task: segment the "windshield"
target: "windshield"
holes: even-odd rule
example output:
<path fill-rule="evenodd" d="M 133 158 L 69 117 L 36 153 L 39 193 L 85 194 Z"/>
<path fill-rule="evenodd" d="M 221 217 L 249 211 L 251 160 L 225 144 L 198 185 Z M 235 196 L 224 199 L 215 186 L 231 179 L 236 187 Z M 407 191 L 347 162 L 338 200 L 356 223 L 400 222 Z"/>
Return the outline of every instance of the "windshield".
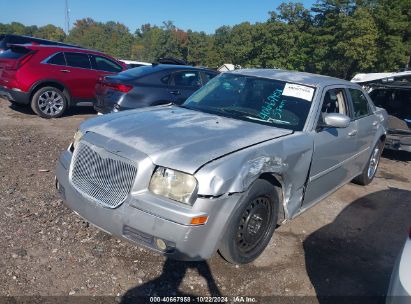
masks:
<path fill-rule="evenodd" d="M 205 86 L 193 94 L 182 106 L 191 109 L 248 121 L 297 131 L 302 131 L 310 108 L 315 89 L 311 87 L 275 80 L 234 74 L 224 73 L 208 82 Z"/>

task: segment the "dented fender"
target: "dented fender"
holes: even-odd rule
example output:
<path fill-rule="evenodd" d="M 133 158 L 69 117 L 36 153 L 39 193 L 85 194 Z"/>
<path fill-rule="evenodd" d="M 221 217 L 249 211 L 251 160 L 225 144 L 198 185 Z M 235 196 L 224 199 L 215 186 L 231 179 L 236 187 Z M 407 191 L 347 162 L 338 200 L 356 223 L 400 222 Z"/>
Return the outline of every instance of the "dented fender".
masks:
<path fill-rule="evenodd" d="M 313 139 L 309 134 L 301 132 L 295 132 L 293 134 L 261 143 L 233 153 L 209 163 L 197 171 L 195 175 L 199 183 L 198 195 L 203 196 L 220 196 L 224 194 L 243 192 L 247 190 L 253 182 L 263 174 L 269 174 L 273 175 L 282 187 L 284 214 L 284 218 L 288 219 L 297 213 L 302 203 L 304 192 L 313 152 Z"/>

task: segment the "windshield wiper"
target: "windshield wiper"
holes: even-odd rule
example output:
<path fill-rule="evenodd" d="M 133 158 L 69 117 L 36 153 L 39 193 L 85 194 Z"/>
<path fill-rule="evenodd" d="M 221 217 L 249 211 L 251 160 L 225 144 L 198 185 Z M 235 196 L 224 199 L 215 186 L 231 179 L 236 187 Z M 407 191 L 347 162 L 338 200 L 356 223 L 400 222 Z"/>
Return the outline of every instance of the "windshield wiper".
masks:
<path fill-rule="evenodd" d="M 262 122 L 266 122 L 282 124 L 286 124 L 290 125 L 291 123 L 287 121 L 280 120 L 272 118 L 269 118 L 266 120 L 255 117 L 249 116 L 245 117 L 251 120 L 254 120 Z"/>
<path fill-rule="evenodd" d="M 174 102 L 169 103 L 174 106 L 186 109 L 194 110 L 198 110 L 194 107 L 195 108 L 191 107 L 187 106 L 188 105 L 174 103 Z"/>
<path fill-rule="evenodd" d="M 251 120 L 268 123 L 270 123 L 285 124 L 290 125 L 291 123 L 287 121 L 277 119 L 273 118 L 263 119 L 253 116 L 251 116 L 252 114 L 246 111 L 242 111 L 237 109 L 229 108 L 219 108 L 219 110 L 223 112 L 239 114 L 240 115 L 236 117 L 245 118 Z"/>
<path fill-rule="evenodd" d="M 243 117 L 247 116 L 252 115 L 252 114 L 246 111 L 242 111 L 237 109 L 229 108 L 218 108 L 219 111 L 227 113 L 238 114 L 241 116 L 239 117 Z"/>

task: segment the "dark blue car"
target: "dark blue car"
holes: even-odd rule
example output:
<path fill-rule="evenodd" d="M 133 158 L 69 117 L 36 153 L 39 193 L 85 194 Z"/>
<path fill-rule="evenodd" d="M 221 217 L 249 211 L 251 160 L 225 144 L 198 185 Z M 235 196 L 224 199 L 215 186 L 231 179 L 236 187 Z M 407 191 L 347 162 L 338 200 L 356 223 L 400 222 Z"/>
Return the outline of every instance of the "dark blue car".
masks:
<path fill-rule="evenodd" d="M 172 103 L 181 104 L 193 93 L 218 74 L 218 72 L 211 69 L 188 66 L 164 64 L 154 64 L 149 66 L 144 66 L 130 69 L 113 76 L 106 76 L 99 81 L 96 86 L 96 103 L 93 105 L 96 111 L 103 114 L 113 112 L 149 106 Z"/>

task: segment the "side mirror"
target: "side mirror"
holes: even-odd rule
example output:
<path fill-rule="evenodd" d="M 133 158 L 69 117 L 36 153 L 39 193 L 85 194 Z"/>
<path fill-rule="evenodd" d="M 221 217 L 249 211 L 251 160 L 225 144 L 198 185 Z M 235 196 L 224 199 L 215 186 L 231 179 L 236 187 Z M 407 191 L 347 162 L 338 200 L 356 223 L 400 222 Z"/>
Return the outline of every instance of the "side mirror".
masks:
<path fill-rule="evenodd" d="M 324 123 L 319 124 L 319 127 L 328 127 L 341 128 L 345 128 L 349 126 L 351 119 L 346 115 L 338 113 L 329 113 L 324 116 Z"/>

